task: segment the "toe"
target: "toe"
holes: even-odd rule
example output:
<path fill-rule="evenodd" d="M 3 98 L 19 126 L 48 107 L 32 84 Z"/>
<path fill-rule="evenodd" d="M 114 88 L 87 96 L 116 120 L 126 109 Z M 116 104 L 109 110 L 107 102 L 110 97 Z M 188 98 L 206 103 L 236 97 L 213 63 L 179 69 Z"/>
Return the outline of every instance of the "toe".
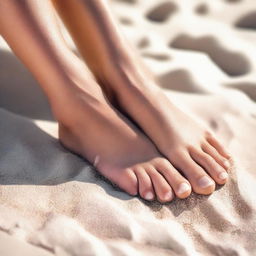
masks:
<path fill-rule="evenodd" d="M 164 159 L 159 159 L 154 165 L 157 170 L 158 171 L 164 176 L 167 181 L 171 186 L 175 193 L 177 197 L 181 198 L 185 198 L 189 196 L 191 193 L 191 188 L 190 184 L 173 166 L 169 161 L 163 158 Z"/>
<path fill-rule="evenodd" d="M 108 175 L 105 176 L 108 178 L 114 183 L 122 189 L 129 194 L 134 196 L 137 195 L 138 191 L 138 181 L 136 176 L 132 169 L 123 169 L 125 170 L 120 170 L 113 172 L 112 172 Z"/>
<path fill-rule="evenodd" d="M 227 159 L 230 159 L 231 157 L 231 156 L 222 144 L 210 133 L 209 133 L 206 138 L 209 144 L 210 143 L 218 152 L 218 153 Z"/>
<path fill-rule="evenodd" d="M 152 166 L 147 168 L 147 172 L 150 177 L 154 187 L 155 192 L 159 201 L 164 203 L 167 202 L 171 201 L 174 197 L 174 194 L 171 187 L 170 186 L 163 176 Z"/>
<path fill-rule="evenodd" d="M 207 195 L 212 193 L 215 189 L 215 183 L 209 175 L 205 172 L 203 168 L 194 161 L 188 153 L 189 152 L 183 151 L 185 152 L 180 152 L 173 156 L 173 160 L 174 166 L 178 168 L 186 177 L 189 181 L 192 186 L 194 192 L 201 194 Z"/>
<path fill-rule="evenodd" d="M 194 148 L 189 151 L 190 155 L 194 161 L 204 168 L 204 170 L 208 172 L 208 173 L 218 184 L 222 184 L 226 183 L 228 176 L 228 175 L 225 169 L 216 162 L 211 156 L 204 152 L 200 149 L 196 149 Z"/>
<path fill-rule="evenodd" d="M 224 170 L 229 170 L 229 169 L 231 165 L 228 159 L 219 154 L 219 153 L 215 148 L 208 143 L 207 142 L 203 144 L 202 145 L 202 150 L 209 155 L 220 165 L 224 168 L 226 169 Z"/>
<path fill-rule="evenodd" d="M 150 178 L 146 171 L 145 172 L 144 168 L 136 168 L 136 170 L 134 171 L 137 177 L 139 185 L 139 190 L 140 196 L 146 200 L 151 201 L 155 198 L 155 195 L 152 183 Z"/>

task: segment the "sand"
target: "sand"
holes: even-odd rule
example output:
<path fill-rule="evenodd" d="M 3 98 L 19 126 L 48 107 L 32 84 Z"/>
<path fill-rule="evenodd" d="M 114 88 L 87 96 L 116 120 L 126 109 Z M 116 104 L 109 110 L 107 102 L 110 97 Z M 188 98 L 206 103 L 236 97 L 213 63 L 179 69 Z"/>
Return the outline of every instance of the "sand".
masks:
<path fill-rule="evenodd" d="M 148 203 L 137 197 L 132 197 L 124 193 L 101 177 L 86 161 L 62 148 L 57 139 L 57 125 L 53 119 L 46 99 L 30 74 L 21 64 L 1 39 L 0 44 L 0 193 L 0 255 L 101 255 L 155 255 L 159 256 L 166 255 L 222 255 L 256 255 L 256 138 L 256 6 L 254 0 L 195 0 L 191 1 L 179 0 L 174 1 L 162 0 L 112 0 L 111 4 L 125 34 L 137 48 L 145 61 L 159 79 L 159 83 L 174 102 L 211 128 L 233 154 L 234 162 L 228 183 L 209 196 L 201 196 L 194 194 L 186 200 L 176 200 L 171 203 L 163 205 L 157 202 Z"/>

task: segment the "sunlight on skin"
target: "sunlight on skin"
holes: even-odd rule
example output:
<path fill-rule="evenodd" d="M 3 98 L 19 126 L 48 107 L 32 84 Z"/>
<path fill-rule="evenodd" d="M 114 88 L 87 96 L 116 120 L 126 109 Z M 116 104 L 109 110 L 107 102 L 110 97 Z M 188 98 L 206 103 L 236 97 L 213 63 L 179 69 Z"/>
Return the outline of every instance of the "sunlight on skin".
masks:
<path fill-rule="evenodd" d="M 48 98 L 54 114 L 59 124 L 59 138 L 63 145 L 72 151 L 84 157 L 94 164 L 101 173 L 129 194 L 134 195 L 138 194 L 145 199 L 150 200 L 157 199 L 161 202 L 169 202 L 176 196 L 180 198 L 187 198 L 191 192 L 191 185 L 195 192 L 202 194 L 211 194 L 215 188 L 215 183 L 224 184 L 227 180 L 228 160 L 229 156 L 226 151 L 208 130 L 198 124 L 174 105 L 169 100 L 150 77 L 140 60 L 135 54 L 131 56 L 128 54 L 130 47 L 120 33 L 108 9 L 105 1 L 94 1 L 70 0 L 52 1 L 66 24 L 89 68 L 65 45 L 57 26 L 52 6 L 49 1 L 31 0 L 11 0 L 0 3 L 0 15 L 1 33 L 14 52 L 35 76 Z M 142 132 L 131 122 L 129 118 L 140 126 Z M 90 70 L 94 73 L 95 79 L 91 74 Z"/>

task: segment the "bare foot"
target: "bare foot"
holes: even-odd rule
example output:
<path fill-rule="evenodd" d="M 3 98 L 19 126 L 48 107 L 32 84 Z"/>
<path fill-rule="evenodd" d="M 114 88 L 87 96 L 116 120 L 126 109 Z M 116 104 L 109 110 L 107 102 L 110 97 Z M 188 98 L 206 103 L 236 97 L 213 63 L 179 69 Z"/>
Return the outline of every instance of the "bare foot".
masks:
<path fill-rule="evenodd" d="M 55 1 L 60 14 L 64 19 L 81 54 L 85 59 L 107 95 L 112 104 L 129 116 L 148 136 L 158 149 L 176 169 L 171 172 L 175 175 L 170 179 L 166 178 L 171 185 L 173 180 L 181 176 L 179 172 L 186 176 L 190 182 L 195 192 L 202 194 L 209 194 L 215 190 L 215 181 L 220 184 L 224 184 L 227 180 L 228 156 L 225 150 L 209 131 L 197 123 L 171 103 L 146 72 L 133 50 L 122 35 L 114 21 L 105 1 L 86 1 L 80 1 L 76 3 L 72 1 L 65 1 L 65 8 L 62 1 Z M 120 126 L 114 115 L 104 108 L 104 110 L 96 114 L 97 118 L 92 125 L 92 130 L 97 123 L 99 127 L 107 127 L 102 132 L 97 131 L 100 137 L 110 135 L 109 143 L 120 140 L 120 145 L 113 145 L 122 151 L 122 156 L 132 153 L 137 148 L 129 143 L 127 148 L 124 144 L 132 139 L 128 131 L 128 127 Z M 115 141 L 111 133 L 112 127 L 118 130 L 117 137 Z M 141 149 L 137 160 L 141 163 Z M 118 118 L 127 123 L 123 117 L 118 114 Z M 110 115 L 112 120 L 108 120 L 104 115 Z M 77 13 L 83 22 L 78 22 Z M 110 159 L 106 157 L 106 162 L 111 163 Z M 80 136 L 85 136 L 80 130 Z M 67 9 L 74 10 L 66 13 Z M 106 154 L 106 148 L 102 155 Z M 86 146 L 87 150 L 91 147 Z M 88 135 L 91 136 L 91 130 Z"/>
<path fill-rule="evenodd" d="M 108 87 L 108 91 L 112 90 L 111 94 L 111 98 L 115 100 L 115 104 L 125 113 L 138 124 L 154 143 L 160 152 L 169 160 L 171 164 L 187 178 L 191 184 L 194 191 L 200 194 L 211 194 L 215 189 L 215 183 L 222 184 L 226 183 L 228 176 L 227 171 L 229 167 L 229 155 L 224 148 L 213 135 L 210 131 L 198 123 L 178 108 L 170 101 L 159 87 L 147 75 L 147 79 L 143 78 L 142 72 L 139 74 L 140 67 L 136 67 L 136 71 L 132 65 L 128 65 L 123 68 L 116 68 L 113 70 L 108 70 L 108 75 L 100 77 L 101 82 L 104 86 L 104 88 Z"/>
<path fill-rule="evenodd" d="M 53 110 L 59 123 L 59 138 L 63 145 L 74 152 L 84 157 L 96 166 L 99 172 L 128 193 L 132 195 L 139 193 L 141 197 L 147 200 L 152 200 L 156 198 L 161 202 L 170 202 L 176 195 L 180 198 L 184 198 L 190 195 L 191 191 L 190 183 L 171 165 L 169 161 L 160 155 L 153 144 L 121 114 L 107 103 L 103 95 L 101 89 L 97 83 L 88 76 L 84 78 L 86 73 L 82 71 L 82 75 L 72 80 L 76 82 L 69 82 L 68 91 L 63 94 L 60 103 L 54 103 Z"/>

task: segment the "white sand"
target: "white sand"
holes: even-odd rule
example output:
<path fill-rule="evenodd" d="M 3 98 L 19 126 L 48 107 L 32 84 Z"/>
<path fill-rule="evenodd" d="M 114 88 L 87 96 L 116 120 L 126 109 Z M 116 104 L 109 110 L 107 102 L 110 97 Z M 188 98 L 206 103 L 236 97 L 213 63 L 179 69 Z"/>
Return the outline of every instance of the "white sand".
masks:
<path fill-rule="evenodd" d="M 223 141 L 234 156 L 235 162 L 229 182 L 209 197 L 194 195 L 185 200 L 176 200 L 170 204 L 148 203 L 136 197 L 131 197 L 114 187 L 97 174 L 84 160 L 63 149 L 56 139 L 57 125 L 52 119 L 46 99 L 32 77 L 18 61 L 2 41 L 0 49 L 0 189 L 0 255 L 45 255 L 158 255 L 204 255 L 256 255 L 256 135 L 256 7 L 255 0 L 195 0 L 191 1 L 179 0 L 174 1 L 162 0 L 122 0 L 113 2 L 113 9 L 121 21 L 125 33 L 138 48 L 148 64 L 159 78 L 161 86 L 177 92 L 166 91 L 175 102 L 212 128 Z"/>

